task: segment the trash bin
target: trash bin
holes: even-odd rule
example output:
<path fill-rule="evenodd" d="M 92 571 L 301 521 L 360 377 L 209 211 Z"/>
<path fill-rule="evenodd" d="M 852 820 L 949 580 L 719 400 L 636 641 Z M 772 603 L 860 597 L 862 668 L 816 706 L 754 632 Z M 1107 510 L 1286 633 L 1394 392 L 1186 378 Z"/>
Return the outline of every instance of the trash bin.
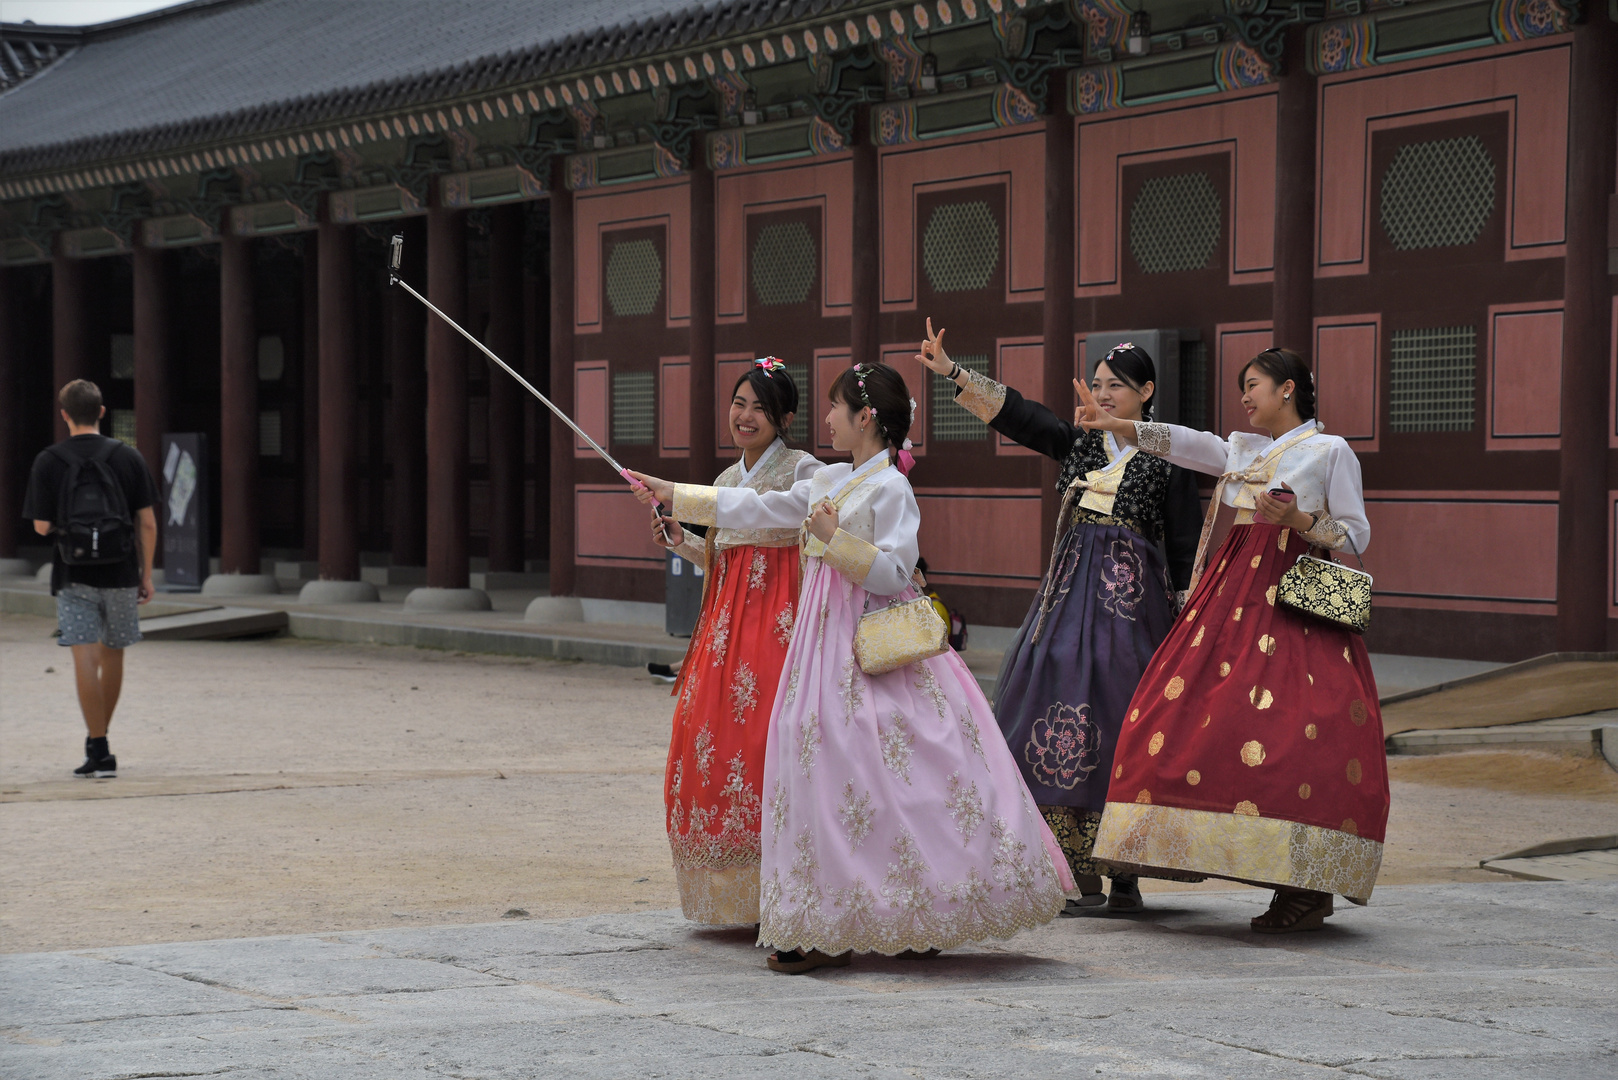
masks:
<path fill-rule="evenodd" d="M 701 567 L 670 551 L 666 551 L 665 583 L 666 587 L 665 610 L 665 624 L 667 633 L 672 636 L 687 637 L 692 635 L 700 613 L 704 580 L 704 573 Z"/>

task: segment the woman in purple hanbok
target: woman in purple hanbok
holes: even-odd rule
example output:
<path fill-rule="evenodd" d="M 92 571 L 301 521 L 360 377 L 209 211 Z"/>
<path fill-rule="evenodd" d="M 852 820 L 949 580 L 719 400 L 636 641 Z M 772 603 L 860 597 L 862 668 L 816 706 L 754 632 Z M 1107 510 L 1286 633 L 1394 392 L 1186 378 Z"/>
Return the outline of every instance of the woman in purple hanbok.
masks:
<path fill-rule="evenodd" d="M 1130 701 L 1151 657 L 1174 623 L 1174 590 L 1187 589 L 1203 518 L 1195 480 L 1188 471 L 1119 443 L 1105 432 L 1084 430 L 1010 388 L 951 361 L 929 319 L 929 337 L 918 360 L 956 385 L 956 402 L 1005 436 L 1062 463 L 1057 488 L 1063 499 L 1058 532 L 1044 581 L 1001 668 L 994 707 L 999 727 L 1043 813 L 1062 846 L 1081 895 L 1068 903 L 1064 915 L 1143 911 L 1144 904 L 1134 876 L 1114 872 L 1111 898 L 1102 892 L 1101 868 L 1091 858 L 1114 769 L 1113 759 Z M 1149 353 L 1130 343 L 1122 343 L 1097 362 L 1093 375 L 1094 400 L 1107 414 L 1130 420 L 1151 419 L 1157 372 Z"/>
<path fill-rule="evenodd" d="M 847 964 L 851 952 L 922 953 L 1014 933 L 1054 919 L 1073 885 L 1059 848 L 994 726 L 991 710 L 966 665 L 952 651 L 881 675 L 866 675 L 855 662 L 853 642 L 859 618 L 870 606 L 913 597 L 919 512 L 907 478 L 910 457 L 904 450 L 912 410 L 902 376 L 884 364 L 861 364 L 844 373 L 833 385 L 827 422 L 835 448 L 853 456 L 853 463 L 826 466 L 785 493 L 679 485 L 640 476 L 677 520 L 730 528 L 780 528 L 802 523 L 805 566 L 793 634 L 775 701 L 765 759 L 759 944 L 775 947 L 769 967 L 791 973 Z"/>

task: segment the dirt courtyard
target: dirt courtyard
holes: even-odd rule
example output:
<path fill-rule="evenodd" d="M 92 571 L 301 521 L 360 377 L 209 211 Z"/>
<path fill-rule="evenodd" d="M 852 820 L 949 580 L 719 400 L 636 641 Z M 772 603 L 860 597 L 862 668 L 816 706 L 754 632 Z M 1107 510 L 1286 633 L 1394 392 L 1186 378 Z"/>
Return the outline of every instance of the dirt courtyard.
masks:
<path fill-rule="evenodd" d="M 72 779 L 85 735 L 73 694 L 71 656 L 52 639 L 53 619 L 7 615 L 0 623 L 0 949 L 11 952 L 670 908 L 679 906 L 663 825 L 662 778 L 672 704 L 667 686 L 626 668 L 276 639 L 233 642 L 151 642 L 130 650 L 123 698 L 110 733 L 121 775 L 105 782 Z M 1557 837 L 1618 832 L 1618 776 L 1598 761 L 1524 753 L 1483 753 L 1395 760 L 1392 813 L 1381 882 L 1511 881 L 1478 868 L 1479 859 Z M 1184 887 L 1146 881 L 1146 893 Z"/>

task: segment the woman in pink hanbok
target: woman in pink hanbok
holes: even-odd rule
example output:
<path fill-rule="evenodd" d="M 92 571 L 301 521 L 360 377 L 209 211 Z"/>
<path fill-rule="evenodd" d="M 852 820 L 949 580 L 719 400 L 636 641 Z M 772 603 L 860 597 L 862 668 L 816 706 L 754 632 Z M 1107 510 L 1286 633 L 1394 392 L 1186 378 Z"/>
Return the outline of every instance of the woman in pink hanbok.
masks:
<path fill-rule="evenodd" d="M 1054 919 L 1074 883 L 1003 739 L 996 737 L 993 715 L 971 672 L 953 651 L 880 675 L 866 675 L 854 660 L 853 640 L 860 616 L 873 607 L 913 597 L 919 511 L 906 474 L 912 405 L 901 375 L 884 364 L 860 364 L 841 375 L 831 389 L 827 422 L 835 449 L 852 455 L 852 464 L 829 464 L 782 493 L 682 485 L 635 473 L 679 521 L 744 529 L 802 526 L 805 566 L 791 642 L 774 703 L 765 758 L 759 944 L 774 947 L 770 969 L 790 973 L 848 964 L 851 953 L 919 954 L 1018 932 Z"/>

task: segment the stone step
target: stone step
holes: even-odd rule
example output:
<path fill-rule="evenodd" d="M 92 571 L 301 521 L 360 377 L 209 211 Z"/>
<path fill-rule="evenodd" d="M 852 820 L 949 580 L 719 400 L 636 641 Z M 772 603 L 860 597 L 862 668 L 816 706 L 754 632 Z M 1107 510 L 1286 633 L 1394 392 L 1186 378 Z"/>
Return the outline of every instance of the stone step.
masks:
<path fill-rule="evenodd" d="M 143 619 L 140 624 L 142 636 L 150 640 L 219 640 L 276 633 L 286 630 L 289 624 L 287 611 L 274 609 L 221 606 L 201 610 Z"/>

